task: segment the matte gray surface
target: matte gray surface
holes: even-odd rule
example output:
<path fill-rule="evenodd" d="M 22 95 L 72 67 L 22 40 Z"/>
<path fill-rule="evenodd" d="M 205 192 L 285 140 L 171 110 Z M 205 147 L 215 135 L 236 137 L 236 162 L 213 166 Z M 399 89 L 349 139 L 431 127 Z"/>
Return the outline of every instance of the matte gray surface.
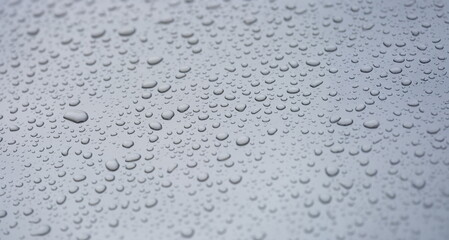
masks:
<path fill-rule="evenodd" d="M 277 239 L 364 239 L 449 240 L 449 81 L 448 77 L 449 7 L 446 1 L 355 0 L 301 1 L 218 1 L 214 0 L 136 1 L 0 1 L 0 239 Z"/>

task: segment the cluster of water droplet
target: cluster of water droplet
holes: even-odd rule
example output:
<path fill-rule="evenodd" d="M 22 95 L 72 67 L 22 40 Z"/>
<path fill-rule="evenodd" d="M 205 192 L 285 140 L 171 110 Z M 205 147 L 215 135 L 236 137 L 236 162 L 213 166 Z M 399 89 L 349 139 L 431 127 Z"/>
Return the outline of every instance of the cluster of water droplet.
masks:
<path fill-rule="evenodd" d="M 448 76 L 449 10 L 444 1 L 374 1 L 370 0 L 300 1 L 220 1 L 216 0 L 122 1 L 29 1 L 11 0 L 0 4 L 0 83 L 0 239 L 180 239 L 445 239 L 449 238 L 449 81 Z"/>

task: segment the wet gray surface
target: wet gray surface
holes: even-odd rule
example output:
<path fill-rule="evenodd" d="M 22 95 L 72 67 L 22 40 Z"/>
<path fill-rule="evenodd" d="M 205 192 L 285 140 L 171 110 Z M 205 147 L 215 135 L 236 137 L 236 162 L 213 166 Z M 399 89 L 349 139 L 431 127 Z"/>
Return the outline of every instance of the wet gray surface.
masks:
<path fill-rule="evenodd" d="M 447 1 L 216 1 L 99 1 L 22 1 L 1 1 L 0 13 L 0 239 L 337 239 L 409 239 L 449 240 L 449 81 L 448 77 L 449 9 Z"/>

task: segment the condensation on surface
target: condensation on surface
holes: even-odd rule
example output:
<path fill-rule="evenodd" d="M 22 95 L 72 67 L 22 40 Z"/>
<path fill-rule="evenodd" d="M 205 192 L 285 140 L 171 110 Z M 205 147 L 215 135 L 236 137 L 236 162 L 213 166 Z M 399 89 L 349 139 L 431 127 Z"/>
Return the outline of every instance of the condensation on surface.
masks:
<path fill-rule="evenodd" d="M 344 0 L 310 1 L 177 0 L 171 1 L 132 0 L 46 1 L 4 0 L 0 5 L 0 239 L 185 239 L 318 239 L 345 240 L 356 239 L 447 240 L 449 236 L 449 81 L 448 77 L 449 9 L 447 1 Z"/>

